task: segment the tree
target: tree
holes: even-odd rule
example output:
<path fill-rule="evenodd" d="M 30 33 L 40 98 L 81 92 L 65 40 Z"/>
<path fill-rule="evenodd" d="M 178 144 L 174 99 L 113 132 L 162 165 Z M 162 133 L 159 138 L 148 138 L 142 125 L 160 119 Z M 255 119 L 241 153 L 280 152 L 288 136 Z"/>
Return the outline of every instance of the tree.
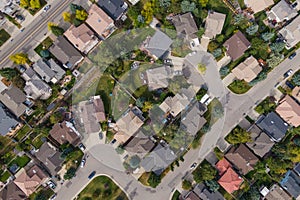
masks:
<path fill-rule="evenodd" d="M 237 144 L 249 142 L 251 141 L 251 138 L 250 133 L 243 129 L 239 127 L 234 128 L 227 136 L 226 139 L 228 142 L 228 143 L 233 144 Z"/>
<path fill-rule="evenodd" d="M 200 27 L 197 33 L 196 33 L 198 38 L 201 38 L 205 31 L 205 28 L 201 27 Z"/>
<path fill-rule="evenodd" d="M 76 173 L 76 169 L 73 167 L 72 167 L 68 169 L 64 176 L 65 181 L 66 180 L 69 180 L 73 178 L 74 177 Z"/>
<path fill-rule="evenodd" d="M 300 73 L 297 73 L 293 75 L 292 80 L 295 84 L 296 86 L 300 86 Z"/>
<path fill-rule="evenodd" d="M 270 46 L 270 48 L 273 52 L 278 53 L 282 51 L 285 47 L 285 43 L 283 42 L 274 42 L 276 43 L 272 43 Z"/>
<path fill-rule="evenodd" d="M 141 13 L 145 20 L 145 23 L 148 24 L 152 21 L 154 12 L 154 5 L 149 1 L 147 1 L 144 5 L 142 10 Z"/>
<path fill-rule="evenodd" d="M 264 32 L 266 33 L 262 33 L 261 38 L 266 42 L 268 42 L 276 35 L 272 32 Z"/>
<path fill-rule="evenodd" d="M 211 192 L 215 192 L 219 190 L 220 186 L 215 180 L 207 180 L 206 182 L 205 180 L 205 185 L 208 187 Z"/>
<path fill-rule="evenodd" d="M 191 181 L 190 183 L 188 180 L 183 180 L 182 183 L 182 189 L 186 190 L 190 190 L 192 187 Z"/>
<path fill-rule="evenodd" d="M 153 107 L 153 103 L 149 102 L 151 101 L 148 101 L 144 102 L 144 104 L 142 110 L 143 112 L 147 112 Z"/>
<path fill-rule="evenodd" d="M 148 183 L 151 187 L 155 188 L 160 184 L 161 180 L 161 176 L 159 175 L 157 175 L 153 172 L 151 172 L 149 177 L 148 179 Z"/>
<path fill-rule="evenodd" d="M 258 31 L 259 27 L 257 24 L 254 24 L 250 26 L 246 29 L 246 31 L 249 35 L 253 35 Z"/>
<path fill-rule="evenodd" d="M 205 74 L 206 70 L 206 66 L 204 64 L 200 63 L 198 65 L 198 69 L 201 74 Z"/>
<path fill-rule="evenodd" d="M 80 6 L 72 3 L 70 5 L 70 9 L 73 14 L 76 14 L 76 10 L 80 10 L 82 8 Z"/>
<path fill-rule="evenodd" d="M 193 2 L 187 1 L 189 0 L 185 0 L 181 2 L 181 9 L 183 13 L 189 12 L 193 12 L 196 8 L 196 4 Z"/>
<path fill-rule="evenodd" d="M 212 55 L 216 58 L 220 57 L 222 54 L 222 49 L 220 48 L 215 49 L 212 53 Z"/>
<path fill-rule="evenodd" d="M 280 159 L 273 157 L 268 157 L 266 161 L 267 166 L 270 170 L 270 174 L 271 176 L 278 175 L 282 175 L 287 172 L 287 169 L 292 168 L 293 164 L 292 163 L 287 161 L 287 160 Z"/>
<path fill-rule="evenodd" d="M 71 23 L 72 22 L 71 15 L 69 12 L 63 12 L 62 14 L 64 21 Z"/>
<path fill-rule="evenodd" d="M 193 172 L 192 175 L 193 173 L 194 180 L 198 183 L 200 183 L 206 180 L 213 180 L 217 174 L 217 170 L 213 167 L 211 165 L 208 161 L 204 160 Z"/>
<path fill-rule="evenodd" d="M 264 59 L 266 59 L 268 56 L 268 44 L 263 41 L 262 39 L 256 37 L 251 40 L 251 54 L 261 58 Z"/>
<path fill-rule="evenodd" d="M 42 7 L 41 6 L 40 0 L 30 0 L 30 8 L 34 9 L 38 9 Z"/>
<path fill-rule="evenodd" d="M 199 0 L 200 5 L 204 8 L 205 7 L 207 6 L 208 0 Z"/>
<path fill-rule="evenodd" d="M 46 50 L 42 50 L 41 49 L 40 54 L 43 58 L 47 58 L 51 55 L 50 54 L 49 50 L 45 49 Z"/>
<path fill-rule="evenodd" d="M 23 53 L 16 53 L 18 54 L 11 55 L 10 58 L 15 64 L 25 64 L 29 62 L 28 55 Z"/>
<path fill-rule="evenodd" d="M 160 6 L 166 9 L 167 8 L 171 6 L 171 0 L 159 0 L 159 2 Z"/>
<path fill-rule="evenodd" d="M 230 72 L 230 70 L 228 66 L 223 66 L 225 67 L 221 67 L 219 71 L 219 72 L 221 76 L 225 76 L 229 74 Z"/>
<path fill-rule="evenodd" d="M 20 0 L 20 7 L 25 8 L 31 7 L 30 6 L 30 0 Z"/>
<path fill-rule="evenodd" d="M 48 28 L 54 35 L 58 36 L 63 35 L 64 31 L 64 29 L 55 24 L 51 22 L 48 23 Z"/>
<path fill-rule="evenodd" d="M 81 21 L 85 21 L 87 19 L 88 15 L 88 13 L 83 9 L 81 10 L 76 10 L 75 18 Z"/>
<path fill-rule="evenodd" d="M 271 54 L 269 59 L 266 60 L 267 64 L 268 62 L 269 67 L 273 68 L 277 66 L 284 58 L 285 57 L 281 54 Z"/>

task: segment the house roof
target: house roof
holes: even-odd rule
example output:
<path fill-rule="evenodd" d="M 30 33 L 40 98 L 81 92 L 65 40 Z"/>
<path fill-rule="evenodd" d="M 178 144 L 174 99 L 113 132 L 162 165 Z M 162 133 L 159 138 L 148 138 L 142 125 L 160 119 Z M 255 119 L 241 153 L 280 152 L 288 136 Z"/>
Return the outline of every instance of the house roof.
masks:
<path fill-rule="evenodd" d="M 199 197 L 192 191 L 188 192 L 185 196 L 181 195 L 180 194 L 179 200 L 201 200 L 200 197 Z"/>
<path fill-rule="evenodd" d="M 270 113 L 268 113 L 267 116 L 261 115 L 257 121 L 256 123 L 258 127 L 262 130 L 270 137 L 275 141 L 278 142 L 284 137 L 286 132 L 287 132 L 288 126 L 289 125 L 276 114 L 277 113 L 272 112 Z"/>
<path fill-rule="evenodd" d="M 55 75 L 55 72 L 50 69 L 48 65 L 44 62 L 42 58 L 38 59 L 33 65 L 33 68 L 36 72 L 41 78 L 43 80 L 48 83 L 50 82 Z"/>
<path fill-rule="evenodd" d="M 54 43 L 49 49 L 52 54 L 63 64 L 70 69 L 71 69 L 82 60 L 83 57 L 82 56 L 76 49 L 76 48 L 71 45 L 63 36 L 59 36 L 54 42 Z"/>
<path fill-rule="evenodd" d="M 35 100 L 39 98 L 43 99 L 43 100 L 47 99 L 51 96 L 52 92 L 52 90 L 49 85 L 44 82 L 41 79 L 37 78 L 39 79 L 34 79 L 27 81 L 26 80 L 26 84 L 24 88 L 24 92 L 27 93 L 25 94 Z"/>
<path fill-rule="evenodd" d="M 276 5 L 272 7 L 271 11 L 267 13 L 269 19 L 274 20 L 278 21 L 276 22 L 281 22 L 285 20 L 289 20 L 296 16 L 297 15 L 297 11 L 296 10 L 291 8 L 289 4 L 284 0 L 279 1 Z"/>
<path fill-rule="evenodd" d="M 148 152 L 154 148 L 155 144 L 149 137 L 145 136 L 140 130 L 126 145 L 125 148 L 127 151 L 127 152 L 131 152 L 137 154 L 144 154 Z"/>
<path fill-rule="evenodd" d="M 285 174 L 285 175 L 283 179 L 282 179 L 280 183 L 281 187 L 283 187 L 292 197 L 297 198 L 300 196 L 300 178 L 294 171 L 290 170 Z"/>
<path fill-rule="evenodd" d="M 146 45 L 145 46 L 148 51 L 157 58 L 159 58 L 163 57 L 171 45 L 172 43 L 172 39 L 167 36 L 167 35 L 162 32 L 158 30 L 157 30 L 153 36 L 148 40 Z"/>
<path fill-rule="evenodd" d="M 122 14 L 126 11 L 128 7 L 127 3 L 126 3 L 122 0 L 98 0 L 97 4 L 109 15 L 112 19 L 117 20 L 121 17 Z"/>
<path fill-rule="evenodd" d="M 294 167 L 294 171 L 300 176 L 300 163 L 299 163 Z"/>
<path fill-rule="evenodd" d="M 246 82 L 250 82 L 257 77 L 258 74 L 262 71 L 262 67 L 261 67 L 256 59 L 252 56 L 249 56 L 245 61 L 241 63 L 231 71 L 239 80 L 245 80 Z"/>
<path fill-rule="evenodd" d="M 219 184 L 230 194 L 239 189 L 240 186 L 243 181 L 243 180 L 230 166 L 225 173 L 223 175 L 218 181 Z"/>
<path fill-rule="evenodd" d="M 57 80 L 63 79 L 62 78 L 65 74 L 66 72 L 54 61 L 55 60 L 51 58 L 51 60 L 50 58 L 47 62 L 46 60 L 46 63 L 49 67 L 55 74 L 54 76 L 56 79 Z"/>
<path fill-rule="evenodd" d="M 60 158 L 61 154 L 60 152 L 56 150 L 56 148 L 51 145 L 47 142 L 46 142 L 39 148 L 38 152 L 35 153 L 36 158 L 42 162 L 44 166 L 48 169 L 51 175 L 56 175 L 57 173 L 61 168 L 61 164 L 62 164 L 64 160 Z"/>
<path fill-rule="evenodd" d="M 285 39 L 288 46 L 290 48 L 296 45 L 300 40 L 300 21 L 300 16 L 298 16 L 290 23 L 286 26 L 283 27 L 279 32 L 284 39 Z"/>
<path fill-rule="evenodd" d="M 105 31 L 112 26 L 113 26 L 113 20 L 100 8 L 95 4 L 93 4 L 90 8 L 89 12 L 87 13 L 89 14 L 87 19 L 86 22 L 99 36 L 105 37 L 106 36 Z"/>
<path fill-rule="evenodd" d="M 0 199 L 3 200 L 22 200 L 26 199 L 26 195 L 25 194 L 14 182 L 11 182 L 3 188 L 0 192 Z"/>
<path fill-rule="evenodd" d="M 224 198 L 220 192 L 216 191 L 217 192 L 212 192 L 209 190 L 207 188 L 203 183 L 199 183 L 201 184 L 198 184 L 194 187 L 193 192 L 199 197 L 200 197 L 201 200 L 224 200 Z"/>
<path fill-rule="evenodd" d="M 12 128 L 18 125 L 20 123 L 12 117 L 4 108 L 1 104 L 0 102 L 0 134 L 2 135 L 6 135 L 11 129 Z"/>
<path fill-rule="evenodd" d="M 233 166 L 229 163 L 230 162 L 225 159 L 227 158 L 222 158 L 221 160 L 216 163 L 216 167 L 218 171 L 220 176 L 222 176 L 228 169 L 232 167 Z"/>
<path fill-rule="evenodd" d="M 74 127 L 70 122 L 64 121 L 65 122 L 55 124 L 50 131 L 50 134 L 53 139 L 57 141 L 60 145 L 65 143 L 68 142 L 74 146 L 79 143 L 81 137 L 77 130 Z"/>
<path fill-rule="evenodd" d="M 169 83 L 169 78 L 171 78 L 171 74 L 172 75 L 170 66 L 163 66 L 159 67 L 146 70 L 147 82 L 148 86 L 150 90 L 155 90 L 168 87 Z"/>
<path fill-rule="evenodd" d="M 243 34 L 241 31 L 239 31 L 236 33 L 225 42 L 223 46 L 227 49 L 227 53 L 231 58 L 234 61 L 241 57 L 244 53 L 250 46 L 251 44 Z"/>
<path fill-rule="evenodd" d="M 297 86 L 292 90 L 292 94 L 291 94 L 293 98 L 295 98 L 299 103 L 300 101 L 300 86 Z"/>
<path fill-rule="evenodd" d="M 132 107 L 134 108 L 129 108 L 121 117 L 121 118 L 116 121 L 116 124 L 118 131 L 114 136 L 115 139 L 121 143 L 125 143 L 129 138 L 133 136 L 133 134 L 137 132 L 140 127 L 144 124 L 144 117 L 142 116 L 142 112 L 137 108 L 139 107 Z"/>
<path fill-rule="evenodd" d="M 286 95 L 283 99 L 279 101 L 279 105 L 277 106 L 276 111 L 280 116 L 281 118 L 291 125 L 297 127 L 300 125 L 300 106 L 293 98 L 288 95 Z"/>
<path fill-rule="evenodd" d="M 187 36 L 192 39 L 193 38 L 197 38 L 196 34 L 198 30 L 198 28 L 191 12 L 189 12 L 181 15 L 177 15 L 173 17 L 172 16 L 172 21 L 176 29 L 177 33 L 177 35 L 186 36 Z"/>
<path fill-rule="evenodd" d="M 206 17 L 205 27 L 205 31 L 204 36 L 211 39 L 215 37 L 222 32 L 223 27 L 226 17 L 226 15 L 221 13 L 215 12 L 209 12 L 207 18 Z"/>
<path fill-rule="evenodd" d="M 47 175 L 36 165 L 35 165 L 28 170 L 27 171 L 23 168 L 19 175 L 18 175 L 14 181 L 15 184 L 28 196 L 34 192 L 38 187 L 40 185 L 47 179 Z"/>
<path fill-rule="evenodd" d="M 26 97 L 24 93 L 18 88 L 12 85 L 11 86 L 3 90 L 0 94 L 0 101 L 17 117 L 21 117 L 19 116 L 23 115 L 27 108 L 23 103 L 26 101 Z"/>
<path fill-rule="evenodd" d="M 32 79 L 40 79 L 37 75 L 35 71 L 34 72 L 33 68 L 29 67 L 30 68 L 27 68 L 23 74 L 20 76 L 26 81 L 28 81 Z"/>
<path fill-rule="evenodd" d="M 152 171 L 156 174 L 159 175 L 174 161 L 177 157 L 173 151 L 172 151 L 168 145 L 163 146 L 159 143 L 148 156 L 144 157 L 141 162 L 141 166 L 148 172 Z"/>
<path fill-rule="evenodd" d="M 194 136 L 194 135 L 198 134 L 197 133 L 203 126 L 207 121 L 206 120 L 203 116 L 204 113 L 206 112 L 207 108 L 204 104 L 202 104 L 199 102 L 197 102 L 197 103 L 193 105 L 191 109 L 181 118 L 181 125 L 183 125 L 185 131 Z"/>
<path fill-rule="evenodd" d="M 241 144 L 237 147 L 233 147 L 227 152 L 225 156 L 235 167 L 241 171 L 244 175 L 253 170 L 255 165 L 259 160 L 244 144 Z"/>
<path fill-rule="evenodd" d="M 246 6 L 251 8 L 252 9 L 254 13 L 260 12 L 260 11 L 264 10 L 274 4 L 274 1 L 272 0 L 245 0 L 245 2 Z"/>
<path fill-rule="evenodd" d="M 262 158 L 265 154 L 269 152 L 274 144 L 274 143 L 268 135 L 262 131 L 261 130 L 258 126 L 254 124 L 254 125 L 251 126 L 250 130 L 247 131 L 251 133 L 251 135 L 252 141 L 245 144 L 254 152 L 254 153 Z"/>
<path fill-rule="evenodd" d="M 264 198 L 266 200 L 290 200 L 293 198 L 289 196 L 279 185 L 275 184 L 270 188 L 270 189 L 268 193 Z"/>

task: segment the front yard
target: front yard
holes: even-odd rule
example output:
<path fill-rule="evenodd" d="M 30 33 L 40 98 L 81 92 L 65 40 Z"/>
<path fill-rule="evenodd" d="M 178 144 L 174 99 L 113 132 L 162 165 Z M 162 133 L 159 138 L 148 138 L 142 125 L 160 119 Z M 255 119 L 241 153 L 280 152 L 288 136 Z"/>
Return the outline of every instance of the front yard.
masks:
<path fill-rule="evenodd" d="M 255 107 L 255 111 L 260 114 L 266 114 L 270 112 L 275 110 L 276 106 L 276 103 L 274 97 L 269 96 L 265 98 L 261 103 L 256 106 L 258 107 Z"/>
<path fill-rule="evenodd" d="M 247 91 L 251 89 L 251 87 L 246 81 L 242 80 L 234 80 L 228 87 L 231 91 L 237 94 L 243 94 L 247 92 Z"/>
<path fill-rule="evenodd" d="M 11 37 L 9 33 L 8 33 L 3 29 L 1 29 L 0 32 L 0 47 Z"/>

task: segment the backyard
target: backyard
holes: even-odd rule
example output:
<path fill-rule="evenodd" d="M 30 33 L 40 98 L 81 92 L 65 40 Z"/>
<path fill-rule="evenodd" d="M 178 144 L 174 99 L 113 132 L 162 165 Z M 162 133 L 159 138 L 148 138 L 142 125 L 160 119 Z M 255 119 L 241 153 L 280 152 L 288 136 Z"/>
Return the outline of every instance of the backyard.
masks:
<path fill-rule="evenodd" d="M 109 177 L 103 176 L 99 176 L 95 178 L 79 193 L 77 200 L 87 200 L 98 199 L 121 200 L 128 200 L 127 196 L 126 195 Z"/>

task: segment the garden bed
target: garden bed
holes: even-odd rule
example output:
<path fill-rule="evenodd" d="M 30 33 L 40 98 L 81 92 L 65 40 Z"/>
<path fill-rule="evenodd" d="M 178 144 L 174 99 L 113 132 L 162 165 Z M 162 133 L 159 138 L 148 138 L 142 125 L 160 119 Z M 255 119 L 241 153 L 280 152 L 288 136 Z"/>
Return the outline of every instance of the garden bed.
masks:
<path fill-rule="evenodd" d="M 239 94 L 243 94 L 247 92 L 251 89 L 251 87 L 246 81 L 242 80 L 236 80 L 232 82 L 228 87 L 233 93 Z"/>

